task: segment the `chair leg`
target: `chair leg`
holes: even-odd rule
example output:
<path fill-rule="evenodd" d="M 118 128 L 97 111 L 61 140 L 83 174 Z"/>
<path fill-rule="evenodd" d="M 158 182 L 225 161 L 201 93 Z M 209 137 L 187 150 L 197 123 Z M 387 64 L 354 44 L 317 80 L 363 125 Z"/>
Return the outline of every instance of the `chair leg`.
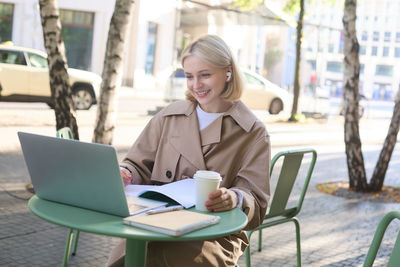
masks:
<path fill-rule="evenodd" d="M 246 263 L 246 267 L 251 267 L 251 263 L 250 248 L 250 243 L 251 235 L 255 232 L 251 231 L 247 231 L 246 234 L 248 238 L 249 242 L 249 244 L 245 250 Z"/>
<path fill-rule="evenodd" d="M 300 267 L 301 267 L 301 250 L 300 233 L 300 225 L 298 220 L 295 216 L 293 219 L 293 221 L 296 227 L 296 236 L 297 254 L 297 266 Z"/>
<path fill-rule="evenodd" d="M 67 266 L 68 260 L 70 253 L 71 245 L 73 237 L 73 229 L 69 228 L 69 230 L 68 234 L 65 248 L 64 253 L 62 266 L 65 267 Z"/>
<path fill-rule="evenodd" d="M 78 230 L 76 230 L 75 233 L 74 241 L 72 247 L 72 255 L 75 256 L 76 254 L 77 247 L 79 238 L 80 231 Z"/>
<path fill-rule="evenodd" d="M 251 267 L 250 251 L 250 243 L 249 245 L 246 249 L 245 251 L 246 261 L 246 267 Z"/>
<path fill-rule="evenodd" d="M 258 251 L 261 252 L 262 248 L 262 230 L 259 230 L 258 233 Z"/>

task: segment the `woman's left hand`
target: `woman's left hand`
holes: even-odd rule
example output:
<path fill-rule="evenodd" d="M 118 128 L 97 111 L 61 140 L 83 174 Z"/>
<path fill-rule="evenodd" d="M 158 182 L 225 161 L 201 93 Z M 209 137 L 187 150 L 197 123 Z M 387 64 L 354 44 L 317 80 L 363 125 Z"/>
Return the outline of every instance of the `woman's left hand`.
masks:
<path fill-rule="evenodd" d="M 222 187 L 215 190 L 209 194 L 209 197 L 205 204 L 208 210 L 211 211 L 217 212 L 230 210 L 236 207 L 237 205 L 238 199 L 237 194 L 233 191 L 229 189 Z"/>

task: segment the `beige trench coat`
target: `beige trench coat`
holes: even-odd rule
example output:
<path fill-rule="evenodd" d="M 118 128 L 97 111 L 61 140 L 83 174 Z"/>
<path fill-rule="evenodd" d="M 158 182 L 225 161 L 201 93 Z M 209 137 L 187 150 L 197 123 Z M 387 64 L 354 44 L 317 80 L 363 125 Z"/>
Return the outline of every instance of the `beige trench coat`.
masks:
<path fill-rule="evenodd" d="M 132 173 L 134 184 L 162 184 L 192 177 L 197 170 L 212 170 L 220 173 L 222 178 L 221 187 L 235 189 L 243 195 L 242 209 L 248 217 L 248 224 L 244 230 L 252 229 L 260 224 L 266 212 L 270 192 L 269 181 L 270 146 L 269 136 L 264 126 L 241 101 L 235 101 L 231 108 L 207 127 L 200 132 L 197 119 L 196 104 L 189 101 L 179 101 L 171 104 L 154 116 L 128 152 L 126 158 L 122 161 L 121 166 L 128 168 Z M 195 262 L 202 266 L 233 266 L 248 244 L 248 240 L 244 231 L 217 240 L 188 242 L 172 242 L 168 244 L 160 242 L 150 242 L 148 252 L 148 264 L 155 258 L 163 259 L 163 266 L 192 266 Z M 115 261 L 119 256 L 123 255 L 123 244 L 113 252 L 109 262 Z M 182 255 L 189 255 L 179 263 L 171 261 L 166 257 L 182 259 Z M 184 260 L 190 261 L 191 265 L 185 265 Z M 162 252 L 152 253 L 158 250 Z"/>

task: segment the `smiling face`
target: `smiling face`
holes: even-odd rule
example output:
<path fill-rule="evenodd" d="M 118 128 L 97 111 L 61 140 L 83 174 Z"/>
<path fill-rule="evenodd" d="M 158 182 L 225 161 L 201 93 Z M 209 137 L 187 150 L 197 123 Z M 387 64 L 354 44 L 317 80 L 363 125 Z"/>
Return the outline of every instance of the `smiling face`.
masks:
<path fill-rule="evenodd" d="M 211 65 L 195 55 L 190 55 L 184 59 L 183 67 L 187 80 L 187 85 L 188 89 L 204 111 L 211 113 L 221 113 L 228 110 L 232 103 L 231 101 L 224 100 L 220 96 L 225 87 L 227 79 L 227 71 L 230 71 L 230 67 L 224 68 L 218 68 Z"/>

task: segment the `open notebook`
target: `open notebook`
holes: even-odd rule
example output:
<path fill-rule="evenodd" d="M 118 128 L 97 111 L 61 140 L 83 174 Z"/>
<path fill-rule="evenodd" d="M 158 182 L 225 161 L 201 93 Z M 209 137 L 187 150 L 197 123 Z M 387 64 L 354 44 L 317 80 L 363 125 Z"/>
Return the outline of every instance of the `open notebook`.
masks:
<path fill-rule="evenodd" d="M 192 208 L 195 204 L 195 183 L 194 179 L 187 179 L 181 180 L 159 186 L 147 185 L 129 185 L 125 187 L 125 194 L 128 196 L 144 198 L 149 199 L 182 205 L 185 208 Z"/>

